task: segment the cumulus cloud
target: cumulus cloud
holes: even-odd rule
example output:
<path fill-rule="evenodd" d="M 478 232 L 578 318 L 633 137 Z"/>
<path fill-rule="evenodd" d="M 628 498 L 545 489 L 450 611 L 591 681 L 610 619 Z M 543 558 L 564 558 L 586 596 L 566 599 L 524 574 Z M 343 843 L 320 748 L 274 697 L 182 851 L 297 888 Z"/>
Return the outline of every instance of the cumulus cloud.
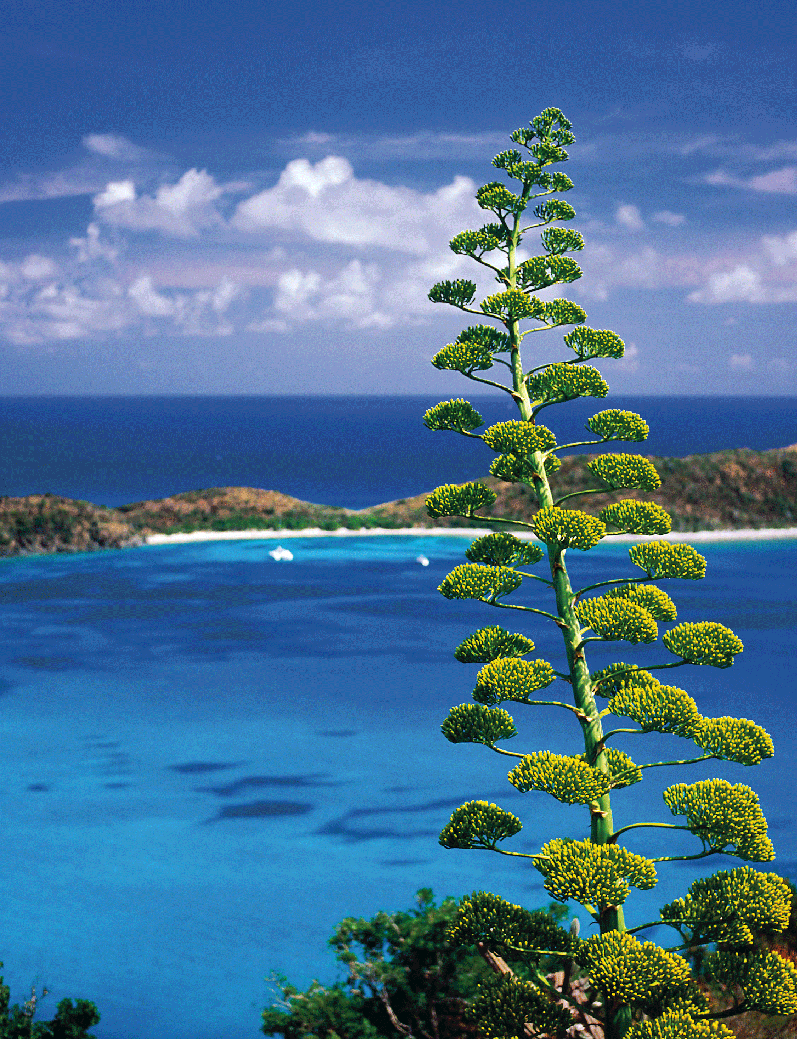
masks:
<path fill-rule="evenodd" d="M 24 259 L 19 267 L 19 271 L 22 277 L 30 281 L 40 281 L 52 278 L 57 274 L 58 270 L 57 266 L 52 259 L 35 254 L 31 254 Z"/>
<path fill-rule="evenodd" d="M 317 241 L 359 247 L 375 246 L 421 256 L 441 246 L 451 227 L 459 231 L 463 218 L 467 227 L 477 209 L 473 200 L 476 186 L 469 178 L 459 176 L 450 184 L 427 195 L 409 188 L 389 186 L 376 181 L 357 179 L 348 160 L 340 156 L 328 156 L 314 165 L 306 159 L 291 160 L 281 174 L 277 184 L 240 203 L 231 221 L 233 228 L 250 234 L 267 232 L 276 228 L 294 232 Z"/>
<path fill-rule="evenodd" d="M 764 236 L 762 240 L 763 248 L 772 262 L 777 266 L 784 266 L 797 260 L 797 230 L 785 236 Z"/>
<path fill-rule="evenodd" d="M 190 168 L 175 184 L 164 184 L 154 194 L 137 196 L 133 180 L 111 182 L 93 200 L 97 217 L 102 222 L 136 231 L 157 231 L 168 236 L 183 237 L 196 237 L 203 229 L 224 224 L 223 220 L 214 204 L 225 192 L 225 186 L 218 185 L 208 172 Z"/>
<path fill-rule="evenodd" d="M 632 231 L 639 231 L 644 229 L 645 225 L 638 207 L 630 204 L 622 204 L 617 207 L 615 215 L 616 222 L 621 226 Z"/>

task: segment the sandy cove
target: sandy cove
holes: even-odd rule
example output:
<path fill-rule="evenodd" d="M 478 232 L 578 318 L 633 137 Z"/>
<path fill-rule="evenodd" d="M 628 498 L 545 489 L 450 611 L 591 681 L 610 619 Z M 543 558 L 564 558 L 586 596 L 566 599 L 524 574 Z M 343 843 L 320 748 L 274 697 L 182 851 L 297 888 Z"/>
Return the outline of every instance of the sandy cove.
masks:
<path fill-rule="evenodd" d="M 155 534 L 145 537 L 145 545 L 157 545 L 214 541 L 271 539 L 278 540 L 301 537 L 419 536 L 437 536 L 460 537 L 471 539 L 490 532 L 484 528 L 435 528 L 414 527 L 393 529 L 381 528 L 353 530 L 342 527 L 332 531 L 315 528 L 299 530 L 196 531 L 189 533 Z M 675 532 L 665 535 L 635 535 L 629 534 L 607 535 L 612 541 L 636 543 L 649 540 L 662 540 L 693 543 L 706 542 L 750 541 L 797 539 L 797 527 L 784 528 L 683 532 Z M 516 537 L 526 540 L 536 540 L 531 533 L 513 531 Z"/>

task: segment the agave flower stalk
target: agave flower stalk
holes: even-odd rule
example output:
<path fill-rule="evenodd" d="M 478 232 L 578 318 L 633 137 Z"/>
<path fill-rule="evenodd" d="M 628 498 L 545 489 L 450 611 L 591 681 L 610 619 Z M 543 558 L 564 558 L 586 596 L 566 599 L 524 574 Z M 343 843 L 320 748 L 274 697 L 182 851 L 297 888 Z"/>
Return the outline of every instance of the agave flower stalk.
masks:
<path fill-rule="evenodd" d="M 544 659 L 529 660 L 535 644 L 527 635 L 494 625 L 472 633 L 454 652 L 463 664 L 481 664 L 471 702 L 452 708 L 441 729 L 449 741 L 478 743 L 515 760 L 507 778 L 518 791 L 547 794 L 589 812 L 589 838 L 551 839 L 533 854 L 501 846 L 523 828 L 520 819 L 496 805 L 475 799 L 456 809 L 439 837 L 443 847 L 486 850 L 532 860 L 554 899 L 583 905 L 599 929 L 585 941 L 492 894 L 477 892 L 462 900 L 449 940 L 475 944 L 498 973 L 473 1004 L 473 1015 L 484 1036 L 563 1035 L 584 1011 L 583 983 L 577 1000 L 566 985 L 574 961 L 588 977 L 593 993 L 589 1022 L 599 1019 L 607 1039 L 695 1039 L 733 1035 L 720 1019 L 749 1008 L 777 1014 L 797 1012 L 797 969 L 761 940 L 784 929 L 788 921 L 792 891 L 782 878 L 744 866 L 695 882 L 685 896 L 662 908 L 660 919 L 627 929 L 623 906 L 631 888 L 646 889 L 657 884 L 656 863 L 723 854 L 758 863 L 775 857 L 757 797 L 749 787 L 719 779 L 676 783 L 663 790 L 664 803 L 680 822 L 640 821 L 615 829 L 610 793 L 641 781 L 645 770 L 715 759 L 753 765 L 774 754 L 771 738 L 761 727 L 745 719 L 705 718 L 687 691 L 660 681 L 653 673 L 687 665 L 729 667 L 743 647 L 736 635 L 718 622 L 678 623 L 675 603 L 654 581 L 702 579 L 707 561 L 689 545 L 644 539 L 628 553 L 637 572 L 574 589 L 568 570 L 567 550 L 587 552 L 612 534 L 665 535 L 672 527 L 664 509 L 637 496 L 661 486 L 655 467 L 642 455 L 600 453 L 588 463 L 596 486 L 556 499 L 555 484 L 562 451 L 580 446 L 645 441 L 649 427 L 639 415 L 618 409 L 600 410 L 586 422 L 589 439 L 559 446 L 554 432 L 537 421 L 541 411 L 581 397 L 604 398 L 609 388 L 592 361 L 623 357 L 624 343 L 614 332 L 587 328 L 584 309 L 565 298 L 541 299 L 539 291 L 578 280 L 582 270 L 568 254 L 584 249 L 580 233 L 558 225 L 575 217 L 574 208 L 557 196 L 574 186 L 566 174 L 546 168 L 569 158 L 565 149 L 575 142 L 571 125 L 558 109 L 550 108 L 510 136 L 515 147 L 496 156 L 492 164 L 517 184 L 515 192 L 496 180 L 478 189 L 476 200 L 495 220 L 454 236 L 450 248 L 492 271 L 500 289 L 476 304 L 477 284 L 465 279 L 437 283 L 428 297 L 481 318 L 435 355 L 431 364 L 509 393 L 520 416 L 475 433 L 485 422 L 470 403 L 460 398 L 442 402 L 425 413 L 426 427 L 479 438 L 495 452 L 491 476 L 530 487 L 539 506 L 532 523 L 493 513 L 497 495 L 483 482 L 441 486 L 426 499 L 429 514 L 483 522 L 494 531 L 476 539 L 438 589 L 450 599 L 474 599 L 560 630 L 566 662 L 560 671 Z M 518 734 L 504 703 L 562 707 L 581 727 L 581 745 L 568 756 L 542 749 L 520 754 L 498 745 Z M 701 752 L 638 765 L 618 744 L 652 731 L 693 741 Z M 658 641 L 660 625 L 670 625 L 660 638 L 670 657 L 655 656 L 643 666 L 620 662 L 592 671 L 588 659 L 593 644 L 620 641 L 647 647 Z M 742 997 L 722 1010 L 710 1010 L 681 951 L 718 946 L 704 962 L 715 978 Z M 693 854 L 646 857 L 632 850 L 640 828 L 688 831 L 701 843 Z M 634 936 L 664 923 L 675 929 L 679 940 L 668 950 Z M 578 508 L 583 496 L 634 490 L 594 515 Z M 539 230 L 544 254 L 519 261 L 521 242 L 531 230 Z M 567 358 L 539 359 L 562 326 L 574 326 L 564 337 Z M 540 962 L 550 956 L 561 957 L 562 972 L 545 976 Z M 536 536 L 537 543 L 504 530 L 503 523 Z M 532 345 L 534 366 L 527 368 L 520 351 Z M 557 681 L 567 686 L 561 697 L 547 690 Z M 547 556 L 547 575 L 530 571 Z M 504 382 L 483 375 L 505 369 Z"/>

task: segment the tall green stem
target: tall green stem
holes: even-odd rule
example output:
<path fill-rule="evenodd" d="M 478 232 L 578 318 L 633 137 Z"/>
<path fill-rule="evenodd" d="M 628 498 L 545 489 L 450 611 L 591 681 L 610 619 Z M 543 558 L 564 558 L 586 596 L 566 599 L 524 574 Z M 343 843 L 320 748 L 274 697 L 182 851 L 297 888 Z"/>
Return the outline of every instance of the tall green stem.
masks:
<path fill-rule="evenodd" d="M 565 561 L 566 549 L 560 545 L 548 544 L 548 556 L 560 627 L 564 640 L 575 705 L 579 712 L 587 760 L 605 774 L 609 771 L 601 720 L 591 688 L 590 674 L 583 649 L 581 628 L 575 612 L 575 597 L 570 583 Z M 533 422 L 533 404 L 529 396 L 520 355 L 518 321 L 512 318 L 508 324 L 511 352 L 514 395 L 523 420 Z M 594 844 L 608 844 L 614 833 L 610 796 L 608 792 L 590 805 L 591 821 L 590 837 Z M 545 469 L 542 451 L 532 454 L 535 473 L 532 483 L 540 508 L 553 507 L 554 499 Z M 606 1008 L 606 1039 L 622 1039 L 632 1024 L 630 1008 L 626 1006 Z M 616 906 L 605 909 L 600 918 L 601 933 L 617 930 L 626 931 L 622 907 Z M 515 254 L 519 223 L 516 218 L 508 249 L 509 288 L 516 288 L 517 274 Z"/>

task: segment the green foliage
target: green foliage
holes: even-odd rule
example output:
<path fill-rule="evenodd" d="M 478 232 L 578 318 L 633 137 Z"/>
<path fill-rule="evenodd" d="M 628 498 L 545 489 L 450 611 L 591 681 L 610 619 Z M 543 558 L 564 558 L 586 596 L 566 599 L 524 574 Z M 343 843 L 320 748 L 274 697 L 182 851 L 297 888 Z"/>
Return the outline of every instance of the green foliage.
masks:
<path fill-rule="evenodd" d="M 71 999 L 65 998 L 58 1003 L 55 1018 L 46 1022 L 33 1022 L 39 997 L 33 988 L 30 1000 L 21 1006 L 17 1004 L 10 1008 L 10 991 L 0 976 L 0 1039 L 95 1039 L 87 1032 L 88 1028 L 99 1023 L 100 1015 L 95 1005 L 87 1000 L 77 1000 L 75 1004 Z M 48 994 L 45 987 L 43 995 Z"/>
<path fill-rule="evenodd" d="M 347 918 L 337 927 L 329 943 L 338 961 L 347 967 L 348 979 L 325 988 L 316 981 L 303 993 L 282 978 L 277 978 L 278 1000 L 262 1014 L 262 1031 L 267 1035 L 282 1034 L 288 1039 L 309 1039 L 316 1036 L 332 1039 L 395 1039 L 398 1031 L 390 1015 L 411 1035 L 436 1035 L 441 1039 L 460 1039 L 475 1032 L 465 1021 L 464 1012 L 478 991 L 478 983 L 489 973 L 479 954 L 471 949 L 447 944 L 446 935 L 459 912 L 455 899 L 447 898 L 437 907 L 429 888 L 418 891 L 416 908 L 406 912 L 378 913 L 371 919 Z"/>
<path fill-rule="evenodd" d="M 625 926 L 624 906 L 631 888 L 650 889 L 657 882 L 655 863 L 723 854 L 765 863 L 774 857 L 767 824 L 753 789 L 718 778 L 673 784 L 662 793 L 670 813 L 686 823 L 630 822 L 616 829 L 610 793 L 642 781 L 642 770 L 714 759 L 752 766 L 774 754 L 770 736 L 752 720 L 704 717 L 686 690 L 663 684 L 651 672 L 685 664 L 728 668 L 744 647 L 734 632 L 714 621 L 678 623 L 662 633 L 661 642 L 678 659 L 648 666 L 615 662 L 590 672 L 587 656 L 594 644 L 623 639 L 654 655 L 660 625 L 677 621 L 677 609 L 671 597 L 650 582 L 663 579 L 701 580 L 707 561 L 692 546 L 657 540 L 632 545 L 629 558 L 645 575 L 601 580 L 575 591 L 568 572 L 567 549 L 592 550 L 608 532 L 665 536 L 674 524 L 658 503 L 627 498 L 604 505 L 599 515 L 561 506 L 576 495 L 654 492 L 662 485 L 658 471 L 648 457 L 617 452 L 591 458 L 584 467 L 599 486 L 572 478 L 559 498 L 553 493 L 561 453 L 582 444 L 561 445 L 548 427 L 536 425 L 541 409 L 584 397 L 605 398 L 609 387 L 599 370 L 585 362 L 623 357 L 624 343 L 614 332 L 588 328 L 583 308 L 566 299 L 543 300 L 533 293 L 581 277 L 581 267 L 564 254 L 585 246 L 579 231 L 548 224 L 572 220 L 574 208 L 556 197 L 533 202 L 538 224 L 522 227 L 521 217 L 535 199 L 569 189 L 573 184 L 543 167 L 566 159 L 572 127 L 554 108 L 510 136 L 516 146 L 493 159 L 495 167 L 516 181 L 517 193 L 494 181 L 477 190 L 477 202 L 499 221 L 452 239 L 452 250 L 480 260 L 482 253 L 501 253 L 493 268 L 499 290 L 476 304 L 473 282 L 441 283 L 429 297 L 483 313 L 502 328 L 491 330 L 486 324 L 465 331 L 432 360 L 511 394 L 520 418 L 491 425 L 480 437 L 496 454 L 489 474 L 505 482 L 521 486 L 502 495 L 537 505 L 520 517 L 546 548 L 551 580 L 513 568 L 542 560 L 542 552 L 505 533 L 477 539 L 466 553 L 470 562 L 455 568 L 439 586 L 445 596 L 525 611 L 564 639 L 565 670 L 556 672 L 547 661 L 521 659 L 535 647 L 525 636 L 498 627 L 480 629 L 457 647 L 457 660 L 482 663 L 471 703 L 453 708 L 441 729 L 450 743 L 481 743 L 518 759 L 507 779 L 520 793 L 541 792 L 588 811 L 589 837 L 554 838 L 537 853 L 505 851 L 496 844 L 518 834 L 521 820 L 487 801 L 472 801 L 456 809 L 439 840 L 446 848 L 473 848 L 531 858 L 547 890 L 560 903 L 572 900 L 586 908 L 599 932 L 580 943 L 545 947 L 559 955 L 561 993 L 540 973 L 540 937 L 525 910 L 481 891 L 462 902 L 450 940 L 478 946 L 499 976 L 481 987 L 471 1009 L 485 1039 L 509 1036 L 574 1034 L 585 1011 L 600 1020 L 607 1039 L 716 1039 L 732 1035 L 719 1019 L 741 1008 L 711 1009 L 692 976 L 688 960 L 677 953 L 720 945 L 718 954 L 704 959 L 729 1000 L 743 990 L 743 1004 L 773 1014 L 797 1012 L 797 969 L 776 950 L 761 948 L 765 938 L 787 925 L 792 890 L 776 876 L 744 868 L 696 882 L 685 897 L 663 907 L 661 920 L 677 929 L 683 944 L 668 950 L 638 939 Z M 508 701 L 546 710 L 564 707 L 580 728 L 578 752 L 515 754 L 495 745 L 518 734 L 514 719 L 497 705 Z M 615 743 L 650 731 L 693 740 L 703 755 L 676 761 L 635 761 Z M 649 425 L 637 413 L 607 408 L 588 419 L 587 429 L 598 441 L 644 442 Z M 631 850 L 639 828 L 687 832 L 698 840 L 703 851 L 650 859 Z M 446 486 L 430 496 L 430 515 L 473 516 L 474 508 L 497 503 L 478 485 Z M 541 340 L 530 333 L 574 325 L 563 342 L 576 356 L 572 363 L 536 358 L 531 369 L 523 368 L 520 346 Z M 510 386 L 478 377 L 499 350 L 509 354 Z M 541 227 L 542 255 L 518 260 L 523 234 Z M 574 959 L 589 976 L 576 999 L 567 990 Z M 538 690 L 564 679 L 566 693 L 535 700 Z M 637 726 L 602 730 L 609 713 Z M 445 410 L 432 420 L 436 428 L 456 428 Z M 595 696 L 606 697 L 609 705 L 599 712 Z M 512 517 L 490 516 L 491 523 L 512 522 Z M 517 601 L 502 602 L 501 597 L 518 591 Z M 658 925 L 659 921 L 637 925 L 634 932 Z"/>

